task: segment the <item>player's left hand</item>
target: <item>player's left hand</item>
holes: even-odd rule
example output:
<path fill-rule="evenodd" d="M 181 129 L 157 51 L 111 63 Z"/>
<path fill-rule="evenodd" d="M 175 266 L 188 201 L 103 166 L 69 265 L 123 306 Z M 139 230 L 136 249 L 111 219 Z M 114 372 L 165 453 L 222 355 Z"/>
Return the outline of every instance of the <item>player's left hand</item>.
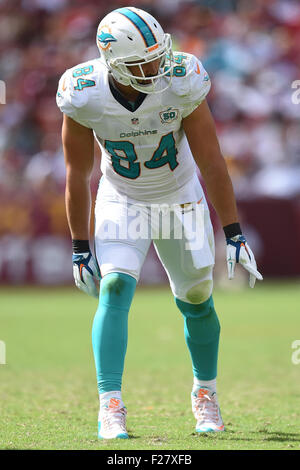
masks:
<path fill-rule="evenodd" d="M 72 259 L 73 263 L 73 274 L 76 286 L 81 290 L 91 296 L 98 298 L 99 294 L 99 289 L 96 281 L 100 281 L 100 274 L 96 259 L 95 259 L 90 251 L 85 253 L 73 253 Z"/>
<path fill-rule="evenodd" d="M 240 263 L 249 273 L 249 284 L 251 288 L 253 288 L 257 279 L 259 280 L 263 280 L 263 276 L 258 272 L 256 263 L 254 255 L 247 242 L 245 237 L 242 235 L 237 235 L 231 238 L 226 238 L 227 246 L 227 261 L 228 275 L 229 279 L 233 279 L 234 275 L 235 267 L 236 263 Z"/>

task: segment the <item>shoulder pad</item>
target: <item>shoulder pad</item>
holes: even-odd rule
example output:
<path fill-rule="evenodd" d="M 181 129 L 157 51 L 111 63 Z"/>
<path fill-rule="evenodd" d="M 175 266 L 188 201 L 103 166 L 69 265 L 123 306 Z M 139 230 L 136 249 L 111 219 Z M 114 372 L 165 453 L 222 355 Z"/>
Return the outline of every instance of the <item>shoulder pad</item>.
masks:
<path fill-rule="evenodd" d="M 210 79 L 201 62 L 193 54 L 178 52 L 174 52 L 174 56 L 176 63 L 176 65 L 173 70 L 172 90 L 179 96 L 189 96 L 193 100 L 199 100 L 203 95 L 203 100 L 210 88 L 211 84 Z"/>
<path fill-rule="evenodd" d="M 100 75 L 100 72 L 99 68 L 101 67 L 100 60 L 96 59 L 83 63 L 79 64 L 71 68 L 66 70 L 60 79 L 59 82 L 56 100 L 58 106 L 61 110 L 63 112 L 71 117 L 75 115 L 77 110 L 83 107 L 92 99 L 93 99 L 98 90 L 98 83 Z"/>

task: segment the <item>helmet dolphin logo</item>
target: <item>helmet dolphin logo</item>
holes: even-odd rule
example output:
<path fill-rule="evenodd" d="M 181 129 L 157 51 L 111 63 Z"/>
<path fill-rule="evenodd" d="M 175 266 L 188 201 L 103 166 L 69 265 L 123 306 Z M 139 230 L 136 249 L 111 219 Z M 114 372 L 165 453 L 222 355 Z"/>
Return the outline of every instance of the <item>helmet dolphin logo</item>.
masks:
<path fill-rule="evenodd" d="M 107 45 L 111 42 L 116 42 L 117 40 L 117 39 L 113 37 L 110 33 L 106 33 L 103 31 L 101 31 L 101 33 L 97 35 L 99 42 L 104 43 L 102 44 Z"/>

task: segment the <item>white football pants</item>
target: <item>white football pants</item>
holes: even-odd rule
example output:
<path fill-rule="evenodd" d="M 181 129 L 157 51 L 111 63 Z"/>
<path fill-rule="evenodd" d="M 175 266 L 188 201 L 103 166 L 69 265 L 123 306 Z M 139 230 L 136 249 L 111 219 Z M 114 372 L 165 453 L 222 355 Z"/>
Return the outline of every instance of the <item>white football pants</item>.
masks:
<path fill-rule="evenodd" d="M 128 274 L 138 281 L 141 270 L 152 240 L 158 256 L 167 274 L 173 295 L 183 301 L 195 304 L 202 303 L 211 296 L 213 285 L 213 269 L 215 252 L 214 243 L 214 235 L 207 204 L 204 198 L 197 202 L 171 205 L 163 204 L 150 204 L 132 200 L 128 201 L 120 195 L 109 185 L 100 183 L 95 210 L 95 252 L 102 277 L 111 272 L 119 272 Z"/>

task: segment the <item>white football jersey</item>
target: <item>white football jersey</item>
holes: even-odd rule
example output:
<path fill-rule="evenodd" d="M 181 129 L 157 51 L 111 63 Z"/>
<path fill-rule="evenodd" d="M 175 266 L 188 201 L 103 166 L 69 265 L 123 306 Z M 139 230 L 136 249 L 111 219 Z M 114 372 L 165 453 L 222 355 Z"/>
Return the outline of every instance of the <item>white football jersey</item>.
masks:
<path fill-rule="evenodd" d="M 115 87 L 104 64 L 98 59 L 79 64 L 65 72 L 60 79 L 57 95 L 57 104 L 61 111 L 79 123 L 93 130 L 94 135 L 100 146 L 102 155 L 101 162 L 104 183 L 110 185 L 119 194 L 136 201 L 176 203 L 194 202 L 204 196 L 196 174 L 196 165 L 183 130 L 182 119 L 189 115 L 205 98 L 211 86 L 209 77 L 199 60 L 191 54 L 174 52 L 176 66 L 174 67 L 171 86 L 166 90 L 157 94 L 141 94 L 135 103 L 128 102 Z M 164 87 L 166 78 L 161 78 Z"/>

